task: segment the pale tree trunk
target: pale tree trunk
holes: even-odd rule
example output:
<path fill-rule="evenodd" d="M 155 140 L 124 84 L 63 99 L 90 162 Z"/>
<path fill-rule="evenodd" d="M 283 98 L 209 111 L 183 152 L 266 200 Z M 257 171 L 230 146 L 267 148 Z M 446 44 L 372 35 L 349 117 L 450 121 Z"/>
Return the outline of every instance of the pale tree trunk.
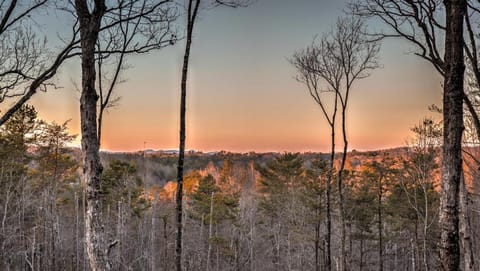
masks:
<path fill-rule="evenodd" d="M 415 254 L 416 256 L 415 250 L 415 246 L 413 238 L 410 240 L 411 246 L 411 258 L 412 270 L 416 270 L 416 259 Z"/>
<path fill-rule="evenodd" d="M 80 27 L 81 44 L 82 88 L 80 103 L 81 131 L 82 138 L 81 143 L 82 147 L 83 175 L 86 185 L 86 214 L 85 218 L 86 226 L 85 232 L 86 240 L 86 248 L 89 260 L 90 269 L 94 271 L 99 270 L 107 270 L 111 268 L 108 258 L 103 225 L 101 219 L 101 194 L 100 196 L 102 166 L 100 161 L 99 152 L 99 144 L 97 134 L 97 105 L 98 95 L 95 88 L 96 73 L 95 68 L 95 46 L 97 42 L 102 18 L 105 12 L 106 8 L 104 0 L 96 0 L 94 9 L 90 13 L 87 0 L 76 0 L 75 5 Z"/>
<path fill-rule="evenodd" d="M 118 266 L 122 266 L 123 261 L 122 260 L 123 256 L 124 238 L 123 239 L 124 234 L 124 230 L 123 223 L 124 225 L 123 213 L 123 209 L 124 209 L 122 200 L 117 201 L 117 239 L 119 240 L 119 244 L 117 250 L 116 259 Z"/>
<path fill-rule="evenodd" d="M 151 270 L 156 270 L 156 258 L 155 251 L 156 253 L 155 244 L 156 243 L 155 241 L 156 235 L 155 237 L 156 221 L 156 215 L 157 199 L 156 195 L 154 195 L 154 199 L 152 211 L 151 224 L 151 250 L 150 256 L 151 258 Z"/>
<path fill-rule="evenodd" d="M 254 256 L 255 256 L 254 252 L 255 238 L 256 237 L 255 232 L 255 217 L 253 213 L 253 207 L 250 214 L 250 230 L 249 243 L 250 245 L 249 250 L 250 270 L 255 270 L 255 260 Z"/>
<path fill-rule="evenodd" d="M 469 217 L 468 204 L 468 191 L 466 187 L 465 181 L 463 173 L 460 184 L 460 190 L 459 192 L 460 196 L 459 200 L 460 204 L 459 230 L 461 239 L 462 250 L 464 257 L 464 271 L 471 271 L 475 270 L 473 249 L 471 231 L 471 226 Z"/>
<path fill-rule="evenodd" d="M 209 230 L 208 243 L 207 260 L 206 267 L 206 271 L 209 271 L 210 269 L 211 248 L 211 240 L 213 232 L 213 206 L 214 192 L 211 193 L 210 211 Z"/>
<path fill-rule="evenodd" d="M 78 201 L 79 201 L 77 192 L 74 193 L 75 207 L 75 214 L 76 218 L 75 225 L 75 270 L 80 270 L 79 257 L 80 259 L 79 246 L 79 205 Z"/>
<path fill-rule="evenodd" d="M 442 177 L 442 190 L 440 202 L 440 215 L 439 213 L 441 233 L 440 253 L 441 265 L 443 270 L 460 270 L 459 225 L 458 209 L 459 207 L 459 188 L 461 179 L 462 165 L 461 147 L 463 127 L 464 69 L 465 71 L 463 44 L 463 20 L 466 13 L 467 2 L 464 0 L 453 0 L 449 1 L 444 1 L 445 5 L 446 19 L 445 48 L 445 69 L 443 103 L 444 133 L 443 144 Z"/>
<path fill-rule="evenodd" d="M 364 241 L 363 237 L 361 237 L 360 242 L 360 258 L 359 271 L 363 271 L 363 266 L 364 250 Z"/>
<path fill-rule="evenodd" d="M 424 199 L 425 204 L 424 205 L 425 212 L 424 216 L 423 227 L 423 256 L 423 262 L 426 271 L 428 271 L 429 270 L 428 251 L 427 243 L 428 239 L 428 229 L 430 221 L 429 220 L 428 203 L 429 205 L 427 190 L 425 187 L 425 180 L 422 185 L 423 189 Z"/>
<path fill-rule="evenodd" d="M 320 208 L 317 207 L 316 212 L 316 219 L 317 219 L 315 227 L 315 242 L 314 240 L 315 248 L 315 271 L 320 271 L 320 229 L 321 225 L 320 224 L 321 222 L 319 218 L 320 216 Z M 320 195 L 317 199 L 317 205 L 320 206 L 320 200 L 321 202 Z"/>
<path fill-rule="evenodd" d="M 166 271 L 168 270 L 168 239 L 167 230 L 168 218 L 169 217 L 165 216 L 162 218 L 163 222 L 163 229 L 164 247 L 164 251 L 163 259 L 164 257 L 163 266 L 163 270 Z"/>

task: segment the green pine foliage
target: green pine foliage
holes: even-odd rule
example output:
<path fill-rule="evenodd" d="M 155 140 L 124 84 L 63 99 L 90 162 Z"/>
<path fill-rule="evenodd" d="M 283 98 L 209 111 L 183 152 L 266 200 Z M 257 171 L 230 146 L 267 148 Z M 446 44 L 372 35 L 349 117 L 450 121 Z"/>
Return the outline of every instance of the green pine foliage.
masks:
<path fill-rule="evenodd" d="M 211 220 L 214 225 L 226 220 L 234 221 L 237 217 L 238 213 L 238 194 L 231 194 L 225 193 L 220 189 L 212 175 L 207 175 L 199 180 L 197 189 L 189 196 L 191 200 L 191 216 L 197 220 L 203 220 L 203 224 L 209 224 Z M 212 203 L 213 205 L 213 213 L 210 212 Z M 212 202 L 212 193 L 213 194 L 213 204 Z"/>
<path fill-rule="evenodd" d="M 142 179 L 138 176 L 136 167 L 130 163 L 117 160 L 113 160 L 107 167 L 102 174 L 102 190 L 104 205 L 109 206 L 115 205 L 118 202 L 127 203 L 131 210 L 131 214 L 139 217 L 150 205 L 149 201 L 145 198 L 147 195 L 142 195 L 143 189 L 143 184 Z"/>

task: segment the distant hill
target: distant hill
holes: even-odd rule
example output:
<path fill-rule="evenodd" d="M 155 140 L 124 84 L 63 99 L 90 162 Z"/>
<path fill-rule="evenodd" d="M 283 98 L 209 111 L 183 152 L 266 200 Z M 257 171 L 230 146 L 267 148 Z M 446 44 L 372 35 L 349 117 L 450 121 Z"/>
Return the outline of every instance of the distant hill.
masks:
<path fill-rule="evenodd" d="M 176 168 L 178 156 L 178 150 L 149 150 L 144 151 L 124 152 L 116 152 L 102 151 L 101 156 L 102 162 L 106 165 L 113 160 L 120 160 L 134 164 L 137 168 L 139 177 L 145 179 L 148 186 L 164 187 L 168 182 L 175 182 L 177 169 Z M 252 171 L 255 163 L 262 165 L 266 164 L 275 157 L 282 153 L 278 152 L 256 153 L 257 152 L 237 153 L 224 151 L 212 152 L 202 152 L 191 150 L 186 153 L 185 162 L 185 168 L 186 174 L 193 171 L 199 171 L 206 174 L 218 175 L 223 166 L 224 161 L 229 160 L 237 170 Z M 351 170 L 359 171 L 364 164 L 374 161 L 379 162 L 388 157 L 398 161 L 402 158 L 406 158 L 410 150 L 406 147 L 393 148 L 371 151 L 359 151 L 353 150 L 347 154 L 346 169 Z M 468 186 L 471 191 L 478 190 L 478 185 L 473 185 L 480 182 L 478 163 L 480 155 L 480 148 L 466 147 L 464 152 L 465 168 L 465 174 Z M 314 159 L 320 158 L 325 159 L 329 159 L 329 153 L 306 152 L 301 154 L 307 166 Z M 80 150 L 77 148 L 73 150 L 76 157 L 80 160 Z M 336 153 L 336 164 L 338 166 L 341 153 Z M 441 159 L 439 156 L 437 163 L 441 164 Z M 435 178 L 439 182 L 440 174 Z M 171 183 L 169 187 L 174 189 Z"/>

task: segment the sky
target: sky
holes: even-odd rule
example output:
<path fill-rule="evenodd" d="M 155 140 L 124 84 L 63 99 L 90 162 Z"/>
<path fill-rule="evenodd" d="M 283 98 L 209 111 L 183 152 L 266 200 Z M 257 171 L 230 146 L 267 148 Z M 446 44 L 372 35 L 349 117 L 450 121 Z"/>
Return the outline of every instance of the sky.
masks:
<path fill-rule="evenodd" d="M 186 148 L 204 151 L 265 152 L 270 151 L 329 151 L 329 128 L 319 108 L 308 94 L 305 86 L 294 80 L 295 70 L 287 60 L 294 52 L 310 44 L 314 36 L 330 30 L 338 16 L 342 16 L 345 2 L 336 0 L 258 0 L 249 7 L 234 9 L 222 7 L 203 11 L 196 27 L 191 55 L 191 66 L 187 98 L 187 135 Z M 425 116 L 436 116 L 427 110 L 429 105 L 441 103 L 441 80 L 429 64 L 412 54 L 413 47 L 404 41 L 398 39 L 384 41 L 380 55 L 381 69 L 374 71 L 372 76 L 357 83 L 351 93 L 350 107 L 347 113 L 347 129 L 349 140 L 349 150 L 369 150 L 403 146 L 410 135 L 410 129 Z M 126 82 L 118 86 L 116 90 L 121 99 L 118 106 L 109 110 L 104 118 L 102 149 L 112 151 L 130 151 L 141 150 L 145 146 L 150 149 L 178 149 L 180 80 L 184 41 L 180 41 L 177 45 L 146 55 L 130 56 L 128 62 L 132 67 L 121 76 Z M 63 122 L 70 119 L 70 132 L 79 135 L 79 93 L 76 86 L 80 81 L 80 65 L 77 60 L 65 64 L 58 76 L 61 88 L 38 94 L 30 102 L 37 108 L 40 118 L 50 121 Z"/>

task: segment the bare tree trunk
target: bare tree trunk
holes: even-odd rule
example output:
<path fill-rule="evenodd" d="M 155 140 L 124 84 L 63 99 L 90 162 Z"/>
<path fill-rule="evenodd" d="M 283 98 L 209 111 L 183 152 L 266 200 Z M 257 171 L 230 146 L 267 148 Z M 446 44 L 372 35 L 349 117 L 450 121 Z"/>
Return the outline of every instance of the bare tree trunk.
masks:
<path fill-rule="evenodd" d="M 414 253 L 415 266 L 418 266 L 420 269 L 420 252 L 419 254 L 420 248 L 418 234 L 418 216 L 415 220 L 415 226 L 413 244 L 411 245 L 415 245 L 412 248 L 412 253 Z"/>
<path fill-rule="evenodd" d="M 206 267 L 206 271 L 208 271 L 210 270 L 210 266 L 211 248 L 211 244 L 213 221 L 213 206 L 214 192 L 211 193 L 210 212 L 209 230 L 208 243 L 207 260 Z"/>
<path fill-rule="evenodd" d="M 155 240 L 156 218 L 157 196 L 154 196 L 154 200 L 153 204 L 151 222 L 151 251 L 150 255 L 151 259 L 151 270 L 156 270 L 156 258 L 155 251 L 156 253 L 155 244 L 156 243 Z"/>
<path fill-rule="evenodd" d="M 94 9 L 91 14 L 86 0 L 75 0 L 75 6 L 80 25 L 81 47 L 82 73 L 82 92 L 80 101 L 80 105 L 82 144 L 83 172 L 85 181 L 87 185 L 86 190 L 86 214 L 85 218 L 86 224 L 85 234 L 86 238 L 86 246 L 91 270 L 106 270 L 110 269 L 110 264 L 108 260 L 105 241 L 103 225 L 101 219 L 101 200 L 100 196 L 102 167 L 99 155 L 99 144 L 97 134 L 97 105 L 98 95 L 95 88 L 96 73 L 95 68 L 95 47 L 98 37 L 102 18 L 105 12 L 106 8 L 104 0 L 96 0 Z"/>
<path fill-rule="evenodd" d="M 383 260 L 384 262 L 383 255 L 383 236 L 382 232 L 383 230 L 382 209 L 382 192 L 383 194 L 382 187 L 382 178 L 380 177 L 378 181 L 378 196 L 377 194 L 378 204 L 377 212 L 378 218 L 378 222 L 377 226 L 379 242 L 378 247 L 379 264 L 378 269 L 379 271 L 383 271 Z"/>
<path fill-rule="evenodd" d="M 463 174 L 462 175 L 459 191 L 460 196 L 459 200 L 460 204 L 459 229 L 461 239 L 462 250 L 464 257 L 464 271 L 470 271 L 477 270 L 473 267 L 475 266 L 472 242 L 471 230 L 471 226 L 469 217 L 468 200 L 468 191 L 465 184 L 465 180 Z"/>
<path fill-rule="evenodd" d="M 346 103 L 342 107 L 342 128 L 343 146 L 343 150 L 341 162 L 337 177 L 337 187 L 339 195 L 339 202 L 341 225 L 341 246 L 340 263 L 342 271 L 347 270 L 346 261 L 346 230 L 345 213 L 344 206 L 343 183 L 343 171 L 344 171 L 347 154 L 348 146 L 348 142 L 346 132 Z"/>
<path fill-rule="evenodd" d="M 118 265 L 118 266 L 122 266 L 123 260 L 122 262 L 123 254 L 124 240 L 123 235 L 124 237 L 123 216 L 123 208 L 124 210 L 123 204 L 123 200 L 119 200 L 117 203 L 117 239 L 119 240 L 119 244 L 118 244 L 116 261 Z"/>
<path fill-rule="evenodd" d="M 331 182 L 333 178 L 334 169 L 335 151 L 335 121 L 337 112 L 338 100 L 338 95 L 335 95 L 334 109 L 332 117 L 330 124 L 331 130 L 331 148 L 330 159 L 329 170 L 327 178 L 326 191 L 326 237 L 326 270 L 329 271 L 331 270 Z"/>
<path fill-rule="evenodd" d="M 359 271 L 363 271 L 363 266 L 364 250 L 364 241 L 363 236 L 360 240 L 360 256 Z"/>
<path fill-rule="evenodd" d="M 452 0 L 450 1 L 444 1 L 445 5 L 446 19 L 445 48 L 445 70 L 443 104 L 444 130 L 443 157 L 442 164 L 442 190 L 440 204 L 440 215 L 439 213 L 441 233 L 440 255 L 442 270 L 460 270 L 459 225 L 458 227 L 459 188 L 461 179 L 462 165 L 461 147 L 463 127 L 464 69 L 465 71 L 463 44 L 463 20 L 466 13 L 467 2 L 464 0 Z"/>
<path fill-rule="evenodd" d="M 176 253 L 175 257 L 176 267 L 176 271 L 182 271 L 182 264 L 181 260 L 182 256 L 182 218 L 183 210 L 182 212 L 183 191 L 184 159 L 185 149 L 186 127 L 186 98 L 187 88 L 188 68 L 194 25 L 198 11 L 200 0 L 196 0 L 195 5 L 193 0 L 189 0 L 188 5 L 187 33 L 182 72 L 181 85 L 180 123 L 180 132 L 179 155 L 177 171 L 177 191 L 176 200 L 177 208 L 176 206 L 177 230 Z"/>
<path fill-rule="evenodd" d="M 319 215 L 317 211 L 317 218 L 318 220 L 315 226 L 315 266 L 315 271 L 320 271 L 320 257 L 319 253 L 320 239 L 320 220 L 318 219 Z"/>
<path fill-rule="evenodd" d="M 424 196 L 424 208 L 425 210 L 423 222 L 423 238 L 422 242 L 423 258 L 423 263 L 426 271 L 427 271 L 431 268 L 429 268 L 428 253 L 427 242 L 428 238 L 429 218 L 429 213 L 428 209 L 429 203 L 428 194 L 427 190 L 425 186 L 425 180 L 424 178 L 422 185 L 423 192 Z"/>
<path fill-rule="evenodd" d="M 410 240 L 411 246 L 411 258 L 412 270 L 416 270 L 416 259 L 415 254 L 416 256 L 415 250 L 415 246 L 413 238 Z"/>
<path fill-rule="evenodd" d="M 164 247 L 164 252 L 163 259 L 164 257 L 163 266 L 163 270 L 166 271 L 168 270 L 168 241 L 167 228 L 168 218 L 169 217 L 165 216 L 163 218 L 163 229 Z"/>
<path fill-rule="evenodd" d="M 253 210 L 252 208 L 250 215 L 250 232 L 249 241 L 250 245 L 249 250 L 250 270 L 252 271 L 255 270 L 254 246 L 255 244 L 255 218 L 253 214 Z M 252 169 L 252 173 L 253 175 L 253 171 Z"/>
<path fill-rule="evenodd" d="M 76 191 L 74 195 L 75 205 L 75 214 L 76 218 L 75 225 L 75 270 L 79 271 L 80 270 L 79 257 L 80 259 L 79 246 L 79 205 L 78 201 L 79 201 L 77 192 Z"/>

